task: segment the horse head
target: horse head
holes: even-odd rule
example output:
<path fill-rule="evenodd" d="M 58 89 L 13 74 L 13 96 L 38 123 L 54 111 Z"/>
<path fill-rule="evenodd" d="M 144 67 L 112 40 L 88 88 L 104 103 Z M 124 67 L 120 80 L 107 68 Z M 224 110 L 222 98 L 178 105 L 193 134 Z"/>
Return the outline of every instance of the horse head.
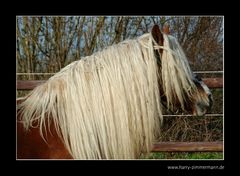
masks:
<path fill-rule="evenodd" d="M 154 48 L 155 55 L 158 61 L 160 76 L 159 86 L 161 97 L 162 103 L 166 103 L 167 109 L 181 109 L 184 111 L 192 113 L 193 115 L 202 116 L 211 108 L 213 100 L 212 99 L 212 95 L 209 89 L 199 76 L 194 74 L 191 70 L 189 64 L 185 55 L 179 43 L 173 36 L 169 35 L 169 26 L 164 26 L 162 31 L 160 30 L 158 25 L 154 25 L 151 31 L 151 34 L 153 38 L 153 42 L 159 46 Z"/>

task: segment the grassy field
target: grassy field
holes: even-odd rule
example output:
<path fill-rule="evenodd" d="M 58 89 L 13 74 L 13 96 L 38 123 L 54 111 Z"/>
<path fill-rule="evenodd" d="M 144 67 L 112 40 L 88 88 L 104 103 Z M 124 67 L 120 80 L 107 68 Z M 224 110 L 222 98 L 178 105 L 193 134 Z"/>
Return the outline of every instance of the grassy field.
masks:
<path fill-rule="evenodd" d="M 144 157 L 140 159 L 223 159 L 223 152 L 158 152 L 156 153 L 151 153 L 148 157 Z"/>

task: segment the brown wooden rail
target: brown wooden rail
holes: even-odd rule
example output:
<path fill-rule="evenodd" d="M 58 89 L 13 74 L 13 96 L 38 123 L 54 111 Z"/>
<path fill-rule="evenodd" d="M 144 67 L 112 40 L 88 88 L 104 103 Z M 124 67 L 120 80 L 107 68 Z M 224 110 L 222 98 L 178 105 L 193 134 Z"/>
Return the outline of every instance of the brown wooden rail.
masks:
<path fill-rule="evenodd" d="M 222 152 L 223 150 L 223 142 L 221 141 L 217 142 L 163 142 L 157 143 L 155 144 L 153 149 L 152 152 Z"/>
<path fill-rule="evenodd" d="M 24 81 L 17 81 L 17 89 L 20 90 L 29 90 L 33 89 L 39 85 L 44 83 L 45 82 L 47 81 L 45 80 L 26 80 Z"/>
<path fill-rule="evenodd" d="M 223 78 L 204 78 L 202 79 L 206 85 L 210 88 L 222 88 L 223 86 Z"/>
<path fill-rule="evenodd" d="M 17 89 L 20 90 L 29 90 L 33 89 L 37 86 L 45 82 L 47 80 L 33 80 L 29 81 L 31 80 L 23 81 L 19 80 L 18 82 L 17 80 Z M 223 86 L 223 78 L 204 78 L 203 80 L 209 88 L 222 88 Z"/>

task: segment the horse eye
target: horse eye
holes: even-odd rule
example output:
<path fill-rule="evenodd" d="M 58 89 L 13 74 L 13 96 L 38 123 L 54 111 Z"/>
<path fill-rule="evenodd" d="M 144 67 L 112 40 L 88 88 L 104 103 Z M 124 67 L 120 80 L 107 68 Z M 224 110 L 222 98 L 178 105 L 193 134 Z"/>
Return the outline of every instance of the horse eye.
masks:
<path fill-rule="evenodd" d="M 201 77 L 199 75 L 195 75 L 195 77 L 198 81 L 202 81 Z"/>

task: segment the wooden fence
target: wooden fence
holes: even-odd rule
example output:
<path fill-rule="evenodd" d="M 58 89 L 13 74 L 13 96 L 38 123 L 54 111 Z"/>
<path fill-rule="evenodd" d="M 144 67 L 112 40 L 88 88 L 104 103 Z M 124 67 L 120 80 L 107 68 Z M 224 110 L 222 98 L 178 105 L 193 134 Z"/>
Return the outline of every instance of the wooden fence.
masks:
<path fill-rule="evenodd" d="M 223 144 L 222 140 L 217 142 L 164 142 L 156 143 L 152 151 L 155 152 L 200 152 L 198 151 L 205 152 L 222 152 L 223 150 Z M 37 86 L 45 82 L 45 80 L 21 81 L 20 80 L 15 83 L 18 83 L 16 84 L 17 90 L 29 90 L 33 89 Z M 203 80 L 209 88 L 213 89 L 216 88 L 222 88 L 223 86 L 223 78 L 205 78 Z"/>

